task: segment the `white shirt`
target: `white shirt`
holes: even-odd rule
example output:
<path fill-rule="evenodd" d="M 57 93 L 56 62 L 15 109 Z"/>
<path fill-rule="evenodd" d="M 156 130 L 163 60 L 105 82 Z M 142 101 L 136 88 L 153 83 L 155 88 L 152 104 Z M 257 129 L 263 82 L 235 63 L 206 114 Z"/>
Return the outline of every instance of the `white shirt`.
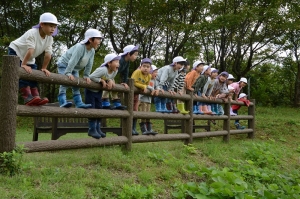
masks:
<path fill-rule="evenodd" d="M 54 37 L 46 35 L 44 39 L 40 36 L 39 29 L 37 28 L 32 28 L 22 35 L 22 36 L 15 40 L 10 43 L 9 47 L 13 49 L 20 58 L 22 62 L 27 52 L 30 48 L 34 49 L 34 52 L 27 62 L 27 64 L 34 64 L 35 62 L 35 58 L 44 52 L 46 52 L 52 54 L 52 50 L 53 38 Z"/>

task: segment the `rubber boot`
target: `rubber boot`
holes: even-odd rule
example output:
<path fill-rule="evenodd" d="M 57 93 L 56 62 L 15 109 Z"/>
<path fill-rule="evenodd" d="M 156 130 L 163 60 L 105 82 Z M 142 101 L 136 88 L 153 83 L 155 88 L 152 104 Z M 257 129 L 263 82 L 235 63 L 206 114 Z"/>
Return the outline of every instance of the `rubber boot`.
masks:
<path fill-rule="evenodd" d="M 132 131 L 132 135 L 135 135 L 133 136 L 138 135 L 140 134 L 136 131 L 136 127 L 137 119 L 133 119 Z"/>
<path fill-rule="evenodd" d="M 212 109 L 216 114 L 217 115 L 221 115 L 221 114 L 218 109 L 218 104 L 212 104 L 211 107 L 212 105 Z"/>
<path fill-rule="evenodd" d="M 245 126 L 242 126 L 238 123 L 240 122 L 235 122 L 235 125 L 237 129 L 241 130 L 245 129 Z"/>
<path fill-rule="evenodd" d="M 161 107 L 161 101 L 159 97 L 154 97 L 154 101 L 156 112 L 162 112 Z"/>
<path fill-rule="evenodd" d="M 177 107 L 181 114 L 188 114 L 189 112 L 190 111 L 186 111 L 184 107 L 184 103 L 179 103 L 178 102 Z"/>
<path fill-rule="evenodd" d="M 199 106 L 203 106 L 199 109 L 202 110 L 203 113 L 209 115 L 213 114 L 211 113 L 213 112 L 209 111 L 208 112 L 207 105 L 201 105 Z"/>
<path fill-rule="evenodd" d="M 175 103 L 171 103 L 173 111 L 171 112 L 175 113 L 179 113 L 179 109 L 178 111 L 177 107 Z"/>
<path fill-rule="evenodd" d="M 121 104 L 121 100 L 119 99 L 115 99 L 113 100 L 112 100 L 115 107 L 115 109 L 124 110 L 128 109 L 126 108 L 128 107 Z"/>
<path fill-rule="evenodd" d="M 167 99 L 165 98 L 161 98 L 161 109 L 162 113 L 170 113 L 170 112 L 168 109 L 167 111 L 166 104 Z"/>
<path fill-rule="evenodd" d="M 31 93 L 30 87 L 28 86 L 26 87 L 24 87 L 20 89 L 21 95 L 24 100 L 24 104 L 29 106 L 33 106 L 37 105 L 37 104 L 40 100 L 41 99 L 37 97 L 33 97 Z"/>
<path fill-rule="evenodd" d="M 216 114 L 213 110 L 212 112 L 212 108 L 211 105 L 207 105 L 208 112 L 209 111 L 210 111 L 212 115 L 216 115 Z"/>
<path fill-rule="evenodd" d="M 236 116 L 237 114 L 233 112 L 232 107 L 230 107 L 230 116 Z"/>
<path fill-rule="evenodd" d="M 89 119 L 88 122 L 89 128 L 88 132 L 88 136 L 90 136 L 96 139 L 100 139 L 101 138 L 100 134 L 97 133 L 96 128 L 96 120 L 94 119 Z"/>
<path fill-rule="evenodd" d="M 140 130 L 141 128 L 142 135 L 149 135 L 150 132 L 147 131 L 146 123 L 144 122 L 142 122 L 138 125 L 140 125 Z"/>
<path fill-rule="evenodd" d="M 150 132 L 147 134 L 151 134 L 154 135 L 159 134 L 157 132 L 153 131 L 151 122 L 146 122 L 147 131 Z"/>
<path fill-rule="evenodd" d="M 59 103 L 60 107 L 63 107 L 68 108 L 72 106 L 74 104 L 71 102 L 67 102 L 66 95 L 67 94 L 63 93 L 59 95 L 58 98 Z"/>
<path fill-rule="evenodd" d="M 193 108 L 193 114 L 200 114 L 198 107 L 198 105 L 194 105 Z"/>
<path fill-rule="evenodd" d="M 102 120 L 98 119 L 96 121 L 96 130 L 99 135 L 103 138 L 107 137 L 106 136 L 106 134 L 101 131 L 101 121 Z"/>
<path fill-rule="evenodd" d="M 82 102 L 82 99 L 80 94 L 76 94 L 78 95 L 73 95 L 73 98 L 75 105 L 76 108 L 90 108 L 93 106 L 90 104 L 86 104 Z"/>
<path fill-rule="evenodd" d="M 108 98 L 102 98 L 102 109 L 111 109 L 111 110 L 115 108 L 113 105 L 112 107 Z"/>
<path fill-rule="evenodd" d="M 39 95 L 38 89 L 35 87 L 36 88 L 31 88 L 31 93 L 33 97 L 37 97 L 41 100 L 38 102 L 37 101 L 37 105 L 44 105 L 48 103 L 49 102 L 48 98 L 45 97 L 41 99 Z"/>
<path fill-rule="evenodd" d="M 166 107 L 167 111 L 171 113 L 172 112 L 173 112 L 172 102 L 171 104 L 171 102 L 167 102 L 166 105 Z"/>

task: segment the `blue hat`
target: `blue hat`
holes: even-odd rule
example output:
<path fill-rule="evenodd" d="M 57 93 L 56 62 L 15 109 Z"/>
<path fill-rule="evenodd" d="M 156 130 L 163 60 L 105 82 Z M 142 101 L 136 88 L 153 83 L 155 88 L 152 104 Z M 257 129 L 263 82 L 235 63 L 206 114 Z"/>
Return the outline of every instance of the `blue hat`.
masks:
<path fill-rule="evenodd" d="M 229 75 L 229 73 L 225 71 L 222 72 L 218 75 L 220 76 L 224 76 L 228 77 Z"/>
<path fill-rule="evenodd" d="M 145 58 L 141 60 L 141 65 L 144 63 L 150 63 L 151 66 L 152 64 L 152 62 L 150 58 Z"/>

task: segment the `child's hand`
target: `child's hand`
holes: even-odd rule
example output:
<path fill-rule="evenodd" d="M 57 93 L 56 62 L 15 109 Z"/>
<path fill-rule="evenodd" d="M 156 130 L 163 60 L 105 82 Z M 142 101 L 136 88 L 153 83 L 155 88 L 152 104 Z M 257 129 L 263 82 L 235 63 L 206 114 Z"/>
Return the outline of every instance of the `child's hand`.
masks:
<path fill-rule="evenodd" d="M 91 82 L 90 78 L 86 77 L 83 78 L 86 80 L 87 84 L 90 84 Z"/>
<path fill-rule="evenodd" d="M 198 95 L 196 94 L 193 95 L 196 97 L 198 97 Z"/>
<path fill-rule="evenodd" d="M 206 99 L 208 98 L 204 95 L 206 94 L 202 94 L 202 96 L 205 100 Z"/>
<path fill-rule="evenodd" d="M 188 88 L 188 90 L 193 91 L 195 90 L 192 88 Z"/>
<path fill-rule="evenodd" d="M 107 87 L 107 84 L 105 80 L 101 79 L 100 83 L 102 83 L 102 87 L 104 88 Z"/>
<path fill-rule="evenodd" d="M 159 92 L 159 90 L 153 90 L 151 93 L 151 95 L 155 95 L 158 96 Z"/>
<path fill-rule="evenodd" d="M 46 76 L 50 76 L 51 73 L 46 69 L 42 69 L 40 70 L 44 72 Z"/>
<path fill-rule="evenodd" d="M 129 86 L 125 83 L 121 83 L 121 85 L 122 85 L 127 89 L 129 89 Z"/>
<path fill-rule="evenodd" d="M 112 89 L 114 86 L 114 82 L 111 80 L 110 79 L 107 83 L 107 87 L 108 89 Z"/>
<path fill-rule="evenodd" d="M 178 94 L 181 95 L 184 93 L 182 91 L 178 91 Z"/>
<path fill-rule="evenodd" d="M 73 75 L 69 75 L 68 78 L 73 81 L 75 80 L 73 79 L 75 79 Z"/>
<path fill-rule="evenodd" d="M 175 92 L 170 90 L 169 92 L 171 95 L 175 95 L 177 93 Z"/>
<path fill-rule="evenodd" d="M 32 73 L 32 71 L 31 67 L 30 67 L 26 65 L 23 65 L 22 63 L 21 67 L 24 68 L 27 73 Z"/>
<path fill-rule="evenodd" d="M 146 87 L 143 91 L 145 93 L 147 93 L 147 89 L 148 90 Z"/>

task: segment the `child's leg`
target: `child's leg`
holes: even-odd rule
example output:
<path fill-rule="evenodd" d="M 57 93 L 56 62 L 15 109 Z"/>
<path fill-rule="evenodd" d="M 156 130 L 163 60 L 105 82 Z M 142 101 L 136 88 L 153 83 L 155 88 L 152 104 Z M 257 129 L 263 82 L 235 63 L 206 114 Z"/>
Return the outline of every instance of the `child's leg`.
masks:
<path fill-rule="evenodd" d="M 66 96 L 66 92 L 68 87 L 64 85 L 60 85 L 59 90 L 58 99 L 60 106 L 60 107 L 64 107 L 66 108 L 71 107 L 73 103 L 72 102 L 68 102 Z M 66 75 L 64 74 L 66 69 L 66 67 L 68 66 L 60 63 L 57 64 L 58 74 Z"/>
<path fill-rule="evenodd" d="M 118 92 L 112 92 L 112 100 L 114 105 L 116 109 L 124 110 L 127 109 L 127 106 L 122 105 L 121 102 L 121 101 L 118 95 Z"/>
<path fill-rule="evenodd" d="M 150 119 L 147 119 L 146 122 L 146 126 L 148 134 L 156 135 L 158 133 L 154 131 L 153 132 L 152 126 L 152 122 L 151 124 Z M 146 111 L 149 112 L 151 111 L 151 103 L 146 103 Z"/>
<path fill-rule="evenodd" d="M 80 89 L 79 87 L 72 87 L 73 97 L 73 98 L 75 105 L 76 108 L 91 108 L 92 106 L 91 104 L 87 104 L 83 103 L 81 96 Z M 78 78 L 79 76 L 79 75 L 78 71 L 72 71 L 72 74 L 73 76 Z"/>

